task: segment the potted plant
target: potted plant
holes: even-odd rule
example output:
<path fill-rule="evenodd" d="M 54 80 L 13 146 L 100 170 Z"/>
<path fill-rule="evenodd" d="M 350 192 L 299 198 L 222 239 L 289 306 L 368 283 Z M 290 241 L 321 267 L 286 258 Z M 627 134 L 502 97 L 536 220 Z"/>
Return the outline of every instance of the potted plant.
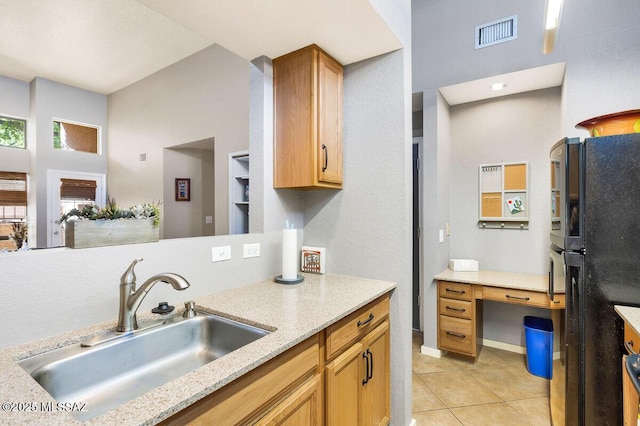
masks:
<path fill-rule="evenodd" d="M 65 246 L 72 248 L 80 248 L 150 242 L 159 241 L 159 224 L 160 218 L 159 203 L 149 203 L 141 204 L 125 209 L 119 207 L 114 198 L 109 197 L 106 207 L 102 208 L 92 205 L 85 206 L 81 209 L 73 209 L 61 217 L 57 222 L 65 224 Z"/>

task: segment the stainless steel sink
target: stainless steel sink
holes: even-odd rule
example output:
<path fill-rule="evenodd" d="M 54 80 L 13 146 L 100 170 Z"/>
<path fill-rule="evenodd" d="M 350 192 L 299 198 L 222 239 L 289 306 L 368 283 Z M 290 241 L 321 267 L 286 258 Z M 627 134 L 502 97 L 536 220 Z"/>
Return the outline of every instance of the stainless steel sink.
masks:
<path fill-rule="evenodd" d="M 86 403 L 85 411 L 73 413 L 78 420 L 90 419 L 133 399 L 152 389 L 190 372 L 266 335 L 269 331 L 198 310 L 196 317 L 186 318 L 178 316 L 162 321 L 157 325 L 123 335 L 113 335 L 105 339 L 94 340 L 89 347 L 79 344 L 68 346 L 18 361 L 19 365 L 24 369 L 58 402 Z"/>

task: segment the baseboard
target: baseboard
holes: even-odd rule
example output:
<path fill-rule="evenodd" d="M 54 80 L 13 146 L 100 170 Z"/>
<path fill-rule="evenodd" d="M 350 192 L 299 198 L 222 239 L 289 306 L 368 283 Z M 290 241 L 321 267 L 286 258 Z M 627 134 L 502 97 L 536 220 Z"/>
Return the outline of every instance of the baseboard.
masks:
<path fill-rule="evenodd" d="M 483 339 L 482 343 L 484 347 L 485 346 L 515 353 L 526 354 L 525 347 L 498 341 L 487 339 Z"/>
<path fill-rule="evenodd" d="M 483 339 L 483 345 L 485 346 L 503 350 L 515 353 L 522 354 L 526 354 L 526 348 L 522 346 L 507 343 L 488 339 Z M 553 355 L 554 360 L 560 359 L 560 352 L 556 351 Z"/>
<path fill-rule="evenodd" d="M 423 354 L 436 358 L 441 358 L 443 352 L 440 350 L 431 348 L 424 345 L 422 345 L 421 348 L 421 354 Z"/>

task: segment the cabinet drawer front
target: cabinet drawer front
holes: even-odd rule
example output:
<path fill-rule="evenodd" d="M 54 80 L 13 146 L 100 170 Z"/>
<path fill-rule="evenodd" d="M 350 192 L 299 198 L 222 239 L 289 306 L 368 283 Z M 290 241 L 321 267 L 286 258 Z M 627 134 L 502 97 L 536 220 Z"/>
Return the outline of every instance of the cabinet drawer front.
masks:
<path fill-rule="evenodd" d="M 444 315 L 440 315 L 439 328 L 439 347 L 443 349 L 448 349 L 453 351 L 471 354 L 473 349 L 474 337 L 472 333 L 472 324 L 470 320 L 449 317 Z"/>
<path fill-rule="evenodd" d="M 439 296 L 449 298 L 461 300 L 472 301 L 472 285 L 468 284 L 442 281 L 444 282 L 439 282 Z"/>
<path fill-rule="evenodd" d="M 625 322 L 624 327 L 624 341 L 626 347 L 632 349 L 636 353 L 640 353 L 640 336 L 638 336 L 630 325 Z"/>
<path fill-rule="evenodd" d="M 385 319 L 389 314 L 389 296 L 387 295 L 353 313 L 327 328 L 327 338 L 326 342 L 327 360 L 338 353 L 347 345 L 355 339 L 374 329 L 376 325 Z"/>
<path fill-rule="evenodd" d="M 307 378 L 312 377 L 320 362 L 319 336 L 316 335 L 232 382 L 161 423 L 163 426 L 170 425 L 187 425 L 196 426 L 213 424 L 222 426 L 252 423 L 248 419 L 264 415 L 262 411 L 271 403 L 284 396 L 289 388 L 297 383 L 302 383 Z"/>
<path fill-rule="evenodd" d="M 439 310 L 440 314 L 452 316 L 460 318 L 471 319 L 473 314 L 472 309 L 472 303 L 468 301 L 462 301 L 453 299 L 441 298 L 439 300 Z"/>
<path fill-rule="evenodd" d="M 546 293 L 500 288 L 483 287 L 483 299 L 517 304 L 530 306 L 534 306 L 548 309 L 552 304 L 547 294 Z"/>

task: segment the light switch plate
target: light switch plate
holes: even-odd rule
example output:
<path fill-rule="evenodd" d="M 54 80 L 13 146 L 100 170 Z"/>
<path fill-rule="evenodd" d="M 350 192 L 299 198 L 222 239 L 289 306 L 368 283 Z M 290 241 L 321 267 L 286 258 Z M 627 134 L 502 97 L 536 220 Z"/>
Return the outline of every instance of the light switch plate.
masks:
<path fill-rule="evenodd" d="M 212 247 L 211 251 L 212 255 L 212 262 L 216 262 L 220 261 L 229 260 L 231 259 L 231 246 L 221 246 L 217 247 Z"/>
<path fill-rule="evenodd" d="M 243 247 L 243 258 L 247 258 L 258 257 L 260 256 L 260 243 L 253 243 L 249 244 L 244 244 Z"/>

